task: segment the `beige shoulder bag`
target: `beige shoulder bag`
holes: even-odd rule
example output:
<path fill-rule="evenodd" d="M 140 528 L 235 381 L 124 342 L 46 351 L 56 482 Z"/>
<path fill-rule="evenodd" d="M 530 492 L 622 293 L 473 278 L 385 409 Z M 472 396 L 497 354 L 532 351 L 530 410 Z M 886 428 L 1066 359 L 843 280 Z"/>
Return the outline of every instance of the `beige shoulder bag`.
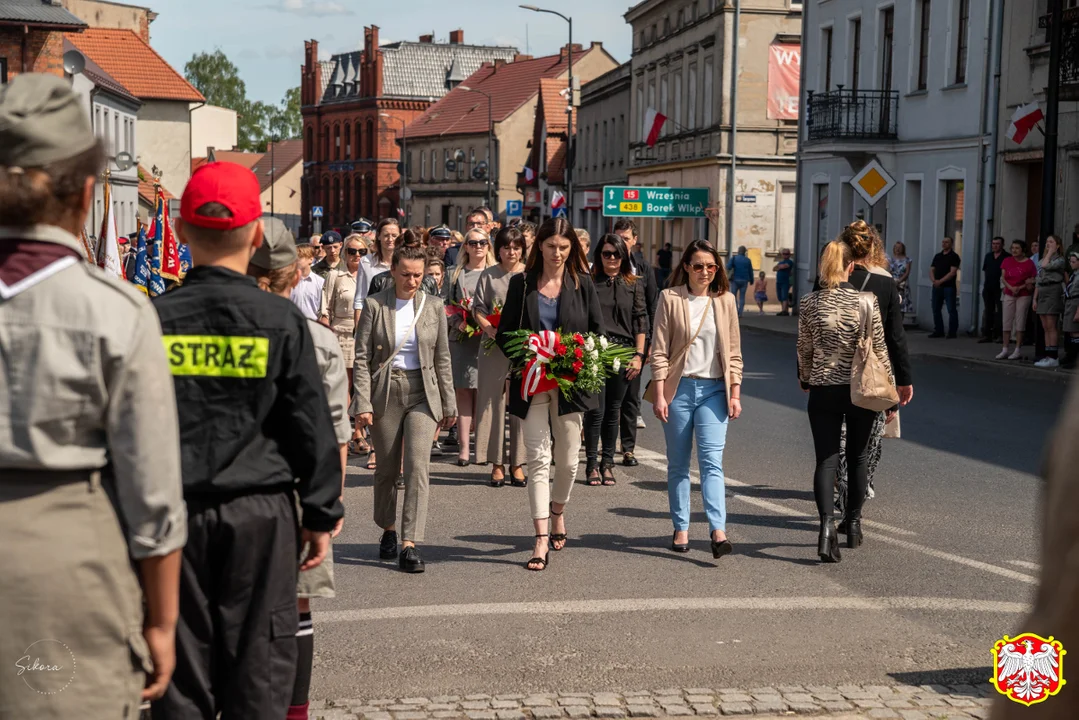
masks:
<path fill-rule="evenodd" d="M 698 337 L 712 309 L 715 299 L 710 296 L 710 301 L 705 309 L 700 322 L 690 340 L 679 352 L 672 356 L 669 362 L 673 364 L 683 356 L 687 354 L 689 350 Z M 654 404 L 656 397 L 656 392 L 654 380 L 650 379 L 643 394 L 643 399 L 647 402 Z"/>
<path fill-rule="evenodd" d="M 899 404 L 899 398 L 887 367 L 877 356 L 873 347 L 874 326 L 873 321 L 874 296 L 870 293 L 860 293 L 858 306 L 860 318 L 858 341 L 851 368 L 851 401 L 855 406 L 881 413 Z"/>

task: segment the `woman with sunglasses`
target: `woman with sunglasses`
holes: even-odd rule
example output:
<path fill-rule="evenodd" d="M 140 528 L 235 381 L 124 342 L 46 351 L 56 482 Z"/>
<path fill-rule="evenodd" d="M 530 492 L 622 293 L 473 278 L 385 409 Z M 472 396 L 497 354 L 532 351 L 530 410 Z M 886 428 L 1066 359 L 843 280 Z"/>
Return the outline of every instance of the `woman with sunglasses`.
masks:
<path fill-rule="evenodd" d="M 470 434 L 478 384 L 478 357 L 481 351 L 479 335 L 469 338 L 460 337 L 460 333 L 465 327 L 465 320 L 450 320 L 450 348 L 453 370 L 453 377 L 458 413 L 458 427 L 459 449 L 457 465 L 461 467 L 469 466 L 470 458 Z M 473 301 L 481 273 L 495 263 L 488 234 L 483 229 L 475 228 L 467 232 L 455 266 L 447 283 L 447 304 Z"/>
<path fill-rule="evenodd" d="M 368 255 L 368 248 L 359 234 L 352 234 L 345 241 L 345 264 L 344 269 L 331 270 L 327 276 L 321 304 L 319 322 L 333 330 L 340 345 L 348 375 L 348 388 L 352 388 L 352 371 L 355 353 L 355 318 L 353 306 L 361 261 Z M 361 429 L 356 428 L 349 450 L 355 454 L 366 454 L 369 450 Z"/>
<path fill-rule="evenodd" d="M 639 375 L 643 364 L 648 326 L 648 317 L 643 283 L 638 283 L 630 262 L 629 252 L 624 241 L 618 234 L 608 233 L 601 238 L 593 251 L 592 273 L 609 341 L 621 345 L 635 348 L 636 353 L 627 366 L 609 378 L 599 400 L 599 408 L 585 412 L 586 482 L 589 486 L 614 485 L 616 481 L 613 472 L 615 447 L 618 440 L 622 404 L 631 382 Z M 598 451 L 602 436 L 602 456 L 600 461 Z"/>
<path fill-rule="evenodd" d="M 511 367 L 506 357 L 496 349 L 488 351 L 481 349 L 478 358 L 479 382 L 476 395 L 478 414 L 475 451 L 477 464 L 493 464 L 490 482 L 491 487 L 502 487 L 506 481 L 504 459 L 506 408 L 506 382 Z M 498 306 L 504 305 L 511 278 L 524 271 L 522 256 L 524 244 L 523 236 L 516 228 L 506 227 L 497 232 L 494 245 L 499 264 L 485 270 L 480 276 L 474 300 L 474 316 L 484 338 L 496 338 L 497 326 L 488 321 L 487 316 Z M 525 460 L 521 422 L 519 418 L 511 417 L 509 447 L 511 471 L 510 485 L 525 488 L 526 482 L 523 467 Z"/>
<path fill-rule="evenodd" d="M 527 570 L 544 571 L 549 561 L 549 548 L 559 551 L 565 547 L 567 540 L 564 512 L 577 474 L 584 411 L 598 407 L 598 396 L 575 393 L 567 398 L 557 389 L 531 395 L 522 395 L 522 377 L 514 372 L 509 386 L 509 412 L 523 421 L 529 481 L 529 503 L 535 531 L 534 555 L 526 563 Z M 563 218 L 552 218 L 540 227 L 523 274 L 511 278 L 496 339 L 503 352 L 512 338 L 509 334 L 518 330 L 604 333 L 603 319 L 595 286 L 588 274 L 586 261 L 573 227 Z M 553 492 L 550 480 L 553 441 L 558 453 Z"/>
<path fill-rule="evenodd" d="M 740 397 L 743 368 L 737 307 L 718 253 L 708 241 L 696 240 L 689 244 L 667 287 L 661 294 L 656 313 L 652 349 L 652 371 L 655 394 L 654 414 L 663 424 L 667 448 L 669 505 L 674 528 L 671 550 L 684 553 L 689 551 L 690 497 L 690 463 L 693 441 L 696 436 L 702 496 L 709 524 L 712 555 L 717 559 L 733 551 L 725 531 L 726 516 L 723 459 L 728 421 L 738 418 L 742 411 Z"/>

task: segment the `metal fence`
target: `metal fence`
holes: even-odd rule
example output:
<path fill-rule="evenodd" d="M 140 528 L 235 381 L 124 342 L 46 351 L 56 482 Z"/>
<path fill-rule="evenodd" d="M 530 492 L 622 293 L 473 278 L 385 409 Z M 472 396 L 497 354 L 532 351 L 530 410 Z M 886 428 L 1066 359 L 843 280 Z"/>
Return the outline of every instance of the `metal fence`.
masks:
<path fill-rule="evenodd" d="M 807 123 L 809 140 L 862 139 L 866 140 L 895 139 L 897 135 L 897 125 L 898 91 L 886 90 L 850 90 L 839 86 L 837 90 L 821 93 L 807 92 L 808 118 Z"/>

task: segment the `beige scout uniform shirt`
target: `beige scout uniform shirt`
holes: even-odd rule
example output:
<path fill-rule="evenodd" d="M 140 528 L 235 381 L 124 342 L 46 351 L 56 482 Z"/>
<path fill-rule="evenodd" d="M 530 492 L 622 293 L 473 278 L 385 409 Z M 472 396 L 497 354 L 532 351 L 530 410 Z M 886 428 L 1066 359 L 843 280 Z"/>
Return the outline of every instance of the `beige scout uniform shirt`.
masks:
<path fill-rule="evenodd" d="M 323 325 L 308 319 L 308 324 L 315 347 L 316 359 L 322 376 L 323 384 L 328 400 L 338 445 L 347 444 L 352 437 L 352 427 L 348 412 L 348 388 L 347 375 L 341 350 L 335 334 Z"/>
<path fill-rule="evenodd" d="M 39 271 L 4 292 L 0 300 L 0 470 L 98 470 L 108 466 L 132 559 L 165 555 L 184 546 L 186 534 L 174 384 L 168 368 L 157 314 L 145 296 L 133 285 L 80 261 Z M 53 225 L 30 228 L 0 228 L 0 238 L 51 242 L 79 250 L 79 240 Z"/>

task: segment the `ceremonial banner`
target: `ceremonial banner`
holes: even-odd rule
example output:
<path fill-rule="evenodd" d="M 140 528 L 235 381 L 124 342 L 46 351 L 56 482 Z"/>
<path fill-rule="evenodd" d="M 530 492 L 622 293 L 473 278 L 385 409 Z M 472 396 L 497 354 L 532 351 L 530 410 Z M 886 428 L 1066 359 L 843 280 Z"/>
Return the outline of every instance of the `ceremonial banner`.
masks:
<path fill-rule="evenodd" d="M 768 66 L 768 92 L 767 119 L 797 119 L 799 115 L 799 93 L 801 54 L 801 48 L 799 44 L 775 43 L 770 46 Z"/>

